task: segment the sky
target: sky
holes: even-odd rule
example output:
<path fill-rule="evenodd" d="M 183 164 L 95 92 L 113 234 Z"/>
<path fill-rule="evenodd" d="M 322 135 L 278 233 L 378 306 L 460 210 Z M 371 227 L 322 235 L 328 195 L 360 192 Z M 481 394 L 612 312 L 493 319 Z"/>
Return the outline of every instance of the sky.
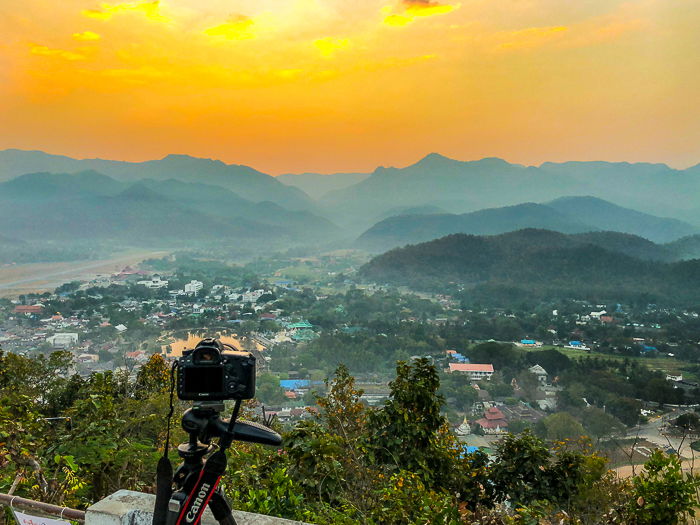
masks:
<path fill-rule="evenodd" d="M 434 151 L 462 161 L 494 156 L 525 164 L 570 160 L 595 160 L 664 162 L 679 169 L 700 163 L 700 3 L 696 0 L 301 0 L 173 0 L 120 2 L 116 0 L 0 0 L 0 148 L 36 149 L 81 158 L 94 157 L 138 161 L 179 153 L 249 165 L 268 173 L 370 171 L 378 166 L 405 166 Z"/>

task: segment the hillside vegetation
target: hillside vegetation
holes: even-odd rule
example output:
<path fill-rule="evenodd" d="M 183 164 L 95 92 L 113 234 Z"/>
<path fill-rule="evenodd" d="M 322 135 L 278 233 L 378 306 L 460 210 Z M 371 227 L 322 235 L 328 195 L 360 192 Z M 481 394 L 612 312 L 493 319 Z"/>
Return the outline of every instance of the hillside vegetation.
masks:
<path fill-rule="evenodd" d="M 700 290 L 700 260 L 694 260 L 672 263 L 644 260 L 604 248 L 586 241 L 589 237 L 578 238 L 551 231 L 530 229 L 491 237 L 456 234 L 426 243 L 395 249 L 374 258 L 359 270 L 363 278 L 377 282 L 408 286 L 414 289 L 431 291 L 464 290 L 465 294 L 490 302 L 528 300 L 534 301 L 555 297 L 587 298 L 591 297 L 622 298 L 632 301 L 643 299 L 649 302 L 659 301 L 668 304 L 697 304 L 697 295 Z"/>
<path fill-rule="evenodd" d="M 630 481 L 619 480 L 606 473 L 605 460 L 589 450 L 586 440 L 546 442 L 527 432 L 506 436 L 498 443 L 492 461 L 481 451 L 468 453 L 451 435 L 440 412 L 444 400 L 438 393 L 440 383 L 436 369 L 424 358 L 410 363 L 398 362 L 390 399 L 374 410 L 360 402 L 361 393 L 343 365 L 328 384 L 328 393 L 318 399 L 319 414 L 286 432 L 283 450 L 235 442 L 223 484 L 234 508 L 320 524 L 329 524 L 488 523 L 648 523 L 675 524 L 692 513 L 700 479 L 681 473 L 679 460 L 655 451 L 646 463 L 646 470 Z M 1 439 L 0 486 L 5 493 L 12 484 L 14 494 L 66 506 L 83 508 L 118 489 L 153 490 L 160 443 L 164 441 L 164 418 L 168 405 L 169 369 L 160 355 L 154 355 L 132 380 L 127 373 L 94 373 L 86 378 L 67 375 L 71 361 L 68 353 L 54 353 L 50 357 L 33 360 L 0 351 L 0 435 Z M 70 425 L 46 422 L 45 417 L 70 417 Z M 174 425 L 174 443 L 186 439 L 178 425 Z M 181 417 L 185 404 L 177 403 L 175 417 Z"/>

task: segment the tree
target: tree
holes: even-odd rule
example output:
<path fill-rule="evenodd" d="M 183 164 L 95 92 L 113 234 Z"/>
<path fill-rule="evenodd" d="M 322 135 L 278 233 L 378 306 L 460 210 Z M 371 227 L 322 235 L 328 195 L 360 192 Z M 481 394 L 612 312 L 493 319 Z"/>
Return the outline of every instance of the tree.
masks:
<path fill-rule="evenodd" d="M 159 354 L 153 354 L 145 364 L 138 371 L 135 384 L 135 395 L 139 398 L 143 399 L 152 395 L 168 391 L 170 380 L 170 370 L 163 356 Z"/>
<path fill-rule="evenodd" d="M 566 412 L 559 412 L 546 417 L 538 422 L 536 426 L 539 434 L 547 439 L 555 441 L 560 441 L 568 439 L 577 439 L 586 434 L 582 425 L 572 416 Z"/>
<path fill-rule="evenodd" d="M 694 516 L 697 504 L 696 491 L 700 485 L 700 477 L 690 473 L 684 474 L 681 467 L 681 461 L 677 456 L 667 455 L 655 450 L 645 464 L 642 473 L 633 479 L 634 497 L 630 502 L 631 522 L 641 525 L 664 524 L 673 525 L 678 524 L 684 516 Z"/>
<path fill-rule="evenodd" d="M 256 395 L 257 399 L 264 403 L 272 405 L 281 405 L 286 399 L 284 394 L 284 390 L 280 385 L 278 377 L 273 374 L 267 373 L 262 373 L 256 380 Z"/>
<path fill-rule="evenodd" d="M 437 393 L 439 386 L 439 379 L 435 368 L 426 358 L 420 358 L 411 363 L 397 362 L 396 377 L 390 384 L 391 396 L 381 409 L 371 413 L 369 419 L 369 428 L 374 429 L 370 439 L 370 445 L 377 460 L 398 469 L 406 470 L 419 474 L 427 485 L 440 484 L 445 488 L 453 484 L 447 481 L 454 478 L 454 466 L 451 462 L 450 452 L 446 447 L 447 423 L 440 410 L 445 400 Z"/>
<path fill-rule="evenodd" d="M 599 440 L 603 437 L 624 432 L 625 428 L 623 424 L 618 419 L 599 408 L 591 406 L 581 411 L 580 415 L 582 423 L 588 435 Z"/>

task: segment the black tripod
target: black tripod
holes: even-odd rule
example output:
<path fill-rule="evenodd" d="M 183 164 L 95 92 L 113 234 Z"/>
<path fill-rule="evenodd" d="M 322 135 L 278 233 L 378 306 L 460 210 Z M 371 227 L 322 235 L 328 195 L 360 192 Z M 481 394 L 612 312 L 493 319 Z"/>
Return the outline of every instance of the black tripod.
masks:
<path fill-rule="evenodd" d="M 237 440 L 277 446 L 282 442 L 281 436 L 274 431 L 260 424 L 244 421 L 237 421 L 241 401 L 237 399 L 231 420 L 222 420 L 218 414 L 225 408 L 223 402 L 211 401 L 199 402 L 185 412 L 182 419 L 182 427 L 189 435 L 189 441 L 178 446 L 178 454 L 184 460 L 176 469 L 172 480 L 176 489 L 169 499 L 167 525 L 198 525 L 207 504 L 220 525 L 237 525 L 231 513 L 231 507 L 218 484 L 226 469 L 226 451 L 233 440 Z M 218 451 L 211 440 L 219 437 Z M 205 455 L 215 451 L 205 460 Z"/>

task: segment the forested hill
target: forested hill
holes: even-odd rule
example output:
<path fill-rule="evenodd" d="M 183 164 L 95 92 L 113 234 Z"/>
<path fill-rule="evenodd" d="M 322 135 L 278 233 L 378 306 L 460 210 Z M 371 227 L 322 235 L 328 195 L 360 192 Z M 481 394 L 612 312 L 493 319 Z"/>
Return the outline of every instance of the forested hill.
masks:
<path fill-rule="evenodd" d="M 536 300 L 561 297 L 658 302 L 666 304 L 697 304 L 700 290 L 700 260 L 669 263 L 640 259 L 588 242 L 586 236 L 567 235 L 546 230 L 528 229 L 496 236 L 481 236 L 454 234 L 426 243 L 395 249 L 374 258 L 360 269 L 360 277 L 375 282 L 409 286 L 414 289 L 428 291 L 454 291 L 463 287 L 467 296 L 482 301 L 506 304 L 529 299 Z"/>
<path fill-rule="evenodd" d="M 528 228 L 543 228 L 564 233 L 591 232 L 600 230 L 621 232 L 643 237 L 657 243 L 670 242 L 697 232 L 697 227 L 679 220 L 656 216 L 619 206 L 601 199 L 583 196 L 562 198 L 545 204 L 527 203 L 496 208 L 490 208 L 463 214 L 432 213 L 428 214 L 413 214 L 406 212 L 385 218 L 363 233 L 356 241 L 357 246 L 377 253 L 399 246 L 424 242 L 455 233 L 479 235 L 493 235 Z"/>

